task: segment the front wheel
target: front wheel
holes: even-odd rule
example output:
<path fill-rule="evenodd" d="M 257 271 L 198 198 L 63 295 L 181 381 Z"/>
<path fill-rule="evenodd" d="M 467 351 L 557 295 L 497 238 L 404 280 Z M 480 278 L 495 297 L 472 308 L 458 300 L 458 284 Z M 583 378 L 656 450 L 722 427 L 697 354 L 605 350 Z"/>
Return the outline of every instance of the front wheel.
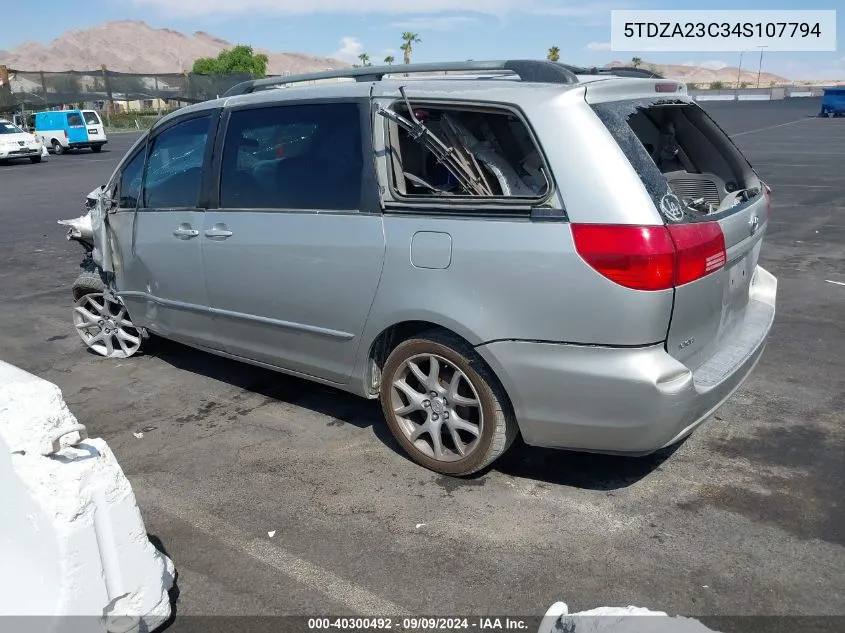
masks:
<path fill-rule="evenodd" d="M 455 476 L 469 475 L 485 468 L 503 454 L 515 439 L 517 427 L 506 396 L 496 377 L 470 345 L 457 336 L 437 331 L 430 331 L 401 343 L 390 354 L 383 368 L 380 391 L 382 409 L 391 432 L 408 455 L 417 463 L 438 473 Z"/>
<path fill-rule="evenodd" d="M 73 322 L 78 333 L 87 347 L 97 354 L 110 358 L 127 358 L 134 355 L 140 349 L 142 342 L 142 335 L 139 329 L 135 327 L 125 307 L 108 299 L 105 293 L 105 285 L 97 270 L 85 270 L 77 279 L 73 286 L 73 294 L 75 302 L 73 312 Z"/>
<path fill-rule="evenodd" d="M 40 163 L 42 160 L 42 156 L 31 156 L 30 159 L 31 163 L 36 164 L 36 163 Z"/>

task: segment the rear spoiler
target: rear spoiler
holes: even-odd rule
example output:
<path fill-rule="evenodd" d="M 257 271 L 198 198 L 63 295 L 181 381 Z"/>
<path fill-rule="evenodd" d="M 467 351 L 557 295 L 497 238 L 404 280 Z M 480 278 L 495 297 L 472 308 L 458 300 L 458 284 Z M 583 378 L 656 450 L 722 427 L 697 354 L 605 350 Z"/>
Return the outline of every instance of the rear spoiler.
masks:
<path fill-rule="evenodd" d="M 615 80 L 597 80 L 583 83 L 586 89 L 585 100 L 589 103 L 599 103 L 629 99 L 663 97 L 669 100 L 691 101 L 686 84 L 680 81 L 663 79 L 636 79 L 622 78 Z"/>
<path fill-rule="evenodd" d="M 659 79 L 663 79 L 663 76 L 655 72 L 645 69 L 634 67 L 579 67 L 568 65 L 563 66 L 577 75 L 607 75 L 619 77 Z"/>

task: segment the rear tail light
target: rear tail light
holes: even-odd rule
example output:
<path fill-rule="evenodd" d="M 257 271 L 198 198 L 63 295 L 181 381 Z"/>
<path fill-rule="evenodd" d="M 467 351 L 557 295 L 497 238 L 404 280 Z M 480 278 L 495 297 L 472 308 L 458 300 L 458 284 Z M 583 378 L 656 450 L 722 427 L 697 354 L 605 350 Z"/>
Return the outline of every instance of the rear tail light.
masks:
<path fill-rule="evenodd" d="M 764 192 L 766 207 L 766 213 L 767 219 L 771 217 L 772 210 L 771 189 L 768 185 L 764 185 Z"/>
<path fill-rule="evenodd" d="M 723 268 L 727 260 L 724 236 L 718 222 L 702 222 L 680 225 L 670 225 L 667 229 L 674 243 L 676 251 L 675 285 L 678 286 L 694 281 Z"/>
<path fill-rule="evenodd" d="M 67 138 L 68 138 L 68 134 L 67 130 L 64 130 L 64 137 Z"/>
<path fill-rule="evenodd" d="M 571 226 L 576 249 L 580 256 L 599 273 L 618 284 L 631 289 L 650 291 L 663 290 L 695 281 L 722 268 L 726 262 L 726 251 L 723 233 L 717 222 L 705 222 L 670 226 L 646 226 L 575 224 Z"/>
<path fill-rule="evenodd" d="M 673 287 L 674 275 L 675 249 L 667 229 L 663 226 L 593 225 L 587 224 L 572 224 L 572 230 L 577 251 L 586 262 L 605 277 L 625 287 L 641 290 L 663 290 Z"/>

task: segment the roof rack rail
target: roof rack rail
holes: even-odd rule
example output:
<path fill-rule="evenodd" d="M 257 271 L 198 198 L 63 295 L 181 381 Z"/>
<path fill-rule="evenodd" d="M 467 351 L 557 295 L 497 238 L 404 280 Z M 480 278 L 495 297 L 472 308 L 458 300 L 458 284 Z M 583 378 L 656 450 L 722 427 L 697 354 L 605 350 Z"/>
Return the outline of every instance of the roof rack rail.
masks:
<path fill-rule="evenodd" d="M 523 81 L 530 82 L 562 84 L 575 84 L 579 81 L 570 68 L 559 63 L 541 60 L 502 60 L 500 61 L 478 61 L 410 64 L 406 65 L 389 65 L 324 71 L 287 76 L 278 76 L 246 81 L 235 85 L 222 95 L 226 97 L 251 93 L 259 90 L 277 87 L 283 85 L 329 79 L 351 78 L 359 82 L 381 81 L 385 75 L 400 75 L 414 73 L 454 72 L 469 71 L 496 71 L 513 73 Z"/>
<path fill-rule="evenodd" d="M 577 67 L 569 65 L 564 66 L 577 75 L 610 75 L 620 77 L 645 78 L 664 79 L 664 76 L 655 72 L 645 69 L 634 67 Z"/>

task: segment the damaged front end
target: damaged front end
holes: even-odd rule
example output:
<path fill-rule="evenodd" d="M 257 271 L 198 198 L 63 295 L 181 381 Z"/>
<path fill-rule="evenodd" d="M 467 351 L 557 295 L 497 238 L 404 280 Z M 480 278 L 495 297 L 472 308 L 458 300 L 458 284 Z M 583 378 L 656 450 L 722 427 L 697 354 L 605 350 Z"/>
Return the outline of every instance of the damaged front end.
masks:
<path fill-rule="evenodd" d="M 104 187 L 101 186 L 90 192 L 86 197 L 85 206 L 85 214 L 73 219 L 59 220 L 58 224 L 68 227 L 66 239 L 76 241 L 81 244 L 87 253 L 92 255 L 98 240 L 95 239 L 94 224 L 95 222 L 94 215 L 101 212 L 99 208 L 100 202 L 103 195 Z M 98 257 L 99 260 L 98 264 L 102 264 L 102 257 Z M 102 221 L 99 221 L 97 226 L 102 227 Z M 102 245 L 104 240 L 99 240 Z"/>
<path fill-rule="evenodd" d="M 82 271 L 71 286 L 74 300 L 73 319 L 76 330 L 88 348 L 98 354 L 111 358 L 126 358 L 135 354 L 147 336 L 146 332 L 133 324 L 126 308 L 116 291 L 107 224 L 107 215 L 110 202 L 105 186 L 101 186 L 87 194 L 85 205 L 86 213 L 76 218 L 57 221 L 61 225 L 68 227 L 66 238 L 80 243 L 85 251 L 80 267 Z"/>

